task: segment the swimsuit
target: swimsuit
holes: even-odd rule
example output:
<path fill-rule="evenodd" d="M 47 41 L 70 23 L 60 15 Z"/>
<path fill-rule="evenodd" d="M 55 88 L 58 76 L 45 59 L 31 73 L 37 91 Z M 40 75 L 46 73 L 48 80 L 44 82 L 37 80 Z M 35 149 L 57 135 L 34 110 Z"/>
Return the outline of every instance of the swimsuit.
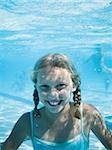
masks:
<path fill-rule="evenodd" d="M 33 112 L 30 112 L 31 129 L 32 135 L 31 137 L 32 143 L 34 150 L 87 150 L 89 147 L 89 141 L 85 135 L 84 136 L 83 129 L 83 117 L 82 117 L 81 118 L 81 130 L 80 134 L 73 139 L 69 140 L 66 142 L 59 143 L 51 142 L 46 141 L 38 138 L 34 136 L 34 132 L 33 117 Z M 82 116 L 82 107 L 81 105 L 81 116 Z"/>

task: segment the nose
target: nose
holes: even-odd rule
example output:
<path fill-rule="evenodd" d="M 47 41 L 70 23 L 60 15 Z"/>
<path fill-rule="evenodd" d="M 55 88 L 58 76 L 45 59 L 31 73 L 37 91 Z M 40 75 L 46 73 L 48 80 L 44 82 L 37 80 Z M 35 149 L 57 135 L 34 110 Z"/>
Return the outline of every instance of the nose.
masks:
<path fill-rule="evenodd" d="M 49 92 L 49 98 L 56 99 L 54 98 L 58 97 L 58 91 L 54 88 L 52 88 Z"/>

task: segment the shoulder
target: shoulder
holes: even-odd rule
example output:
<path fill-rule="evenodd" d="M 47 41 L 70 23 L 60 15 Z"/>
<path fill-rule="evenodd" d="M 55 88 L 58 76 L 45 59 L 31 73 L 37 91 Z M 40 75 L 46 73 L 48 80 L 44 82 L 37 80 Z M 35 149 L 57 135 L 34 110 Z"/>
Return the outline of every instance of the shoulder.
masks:
<path fill-rule="evenodd" d="M 15 124 L 14 129 L 14 131 L 27 132 L 25 133 L 29 134 L 30 124 L 30 112 L 29 112 L 22 114 Z"/>
<path fill-rule="evenodd" d="M 18 120 L 17 122 L 26 123 L 28 123 L 30 120 L 30 112 L 25 112 L 27 113 L 22 114 Z"/>
<path fill-rule="evenodd" d="M 97 115 L 100 115 L 100 113 L 96 106 L 92 105 L 93 104 L 83 103 L 82 105 L 84 113 L 92 115 L 93 117 Z"/>
<path fill-rule="evenodd" d="M 72 103 L 72 107 L 75 111 L 76 108 L 76 111 L 81 112 L 82 109 L 83 115 L 87 114 L 85 115 L 89 114 L 87 115 L 92 115 L 93 114 L 94 116 L 94 113 L 98 113 L 98 111 L 96 107 L 91 104 L 87 103 L 81 103 L 79 107 L 75 107 L 74 104 L 75 103 Z"/>
<path fill-rule="evenodd" d="M 91 120 L 91 125 L 93 125 L 94 123 L 94 125 L 98 123 L 98 122 L 103 123 L 104 121 L 104 120 L 99 110 L 94 106 L 90 104 L 84 103 L 83 106 L 84 114 L 88 119 L 89 117 L 90 122 Z"/>
<path fill-rule="evenodd" d="M 10 145 L 11 149 L 15 148 L 13 147 L 18 147 L 24 140 L 27 136 L 30 136 L 30 121 L 29 123 L 30 119 L 30 113 L 28 112 L 23 114 L 22 114 L 18 120 L 16 122 L 10 134 L 5 143 L 7 144 L 5 145 Z"/>
<path fill-rule="evenodd" d="M 101 115 L 99 111 L 94 105 L 86 103 L 82 103 L 84 104 L 82 106 L 85 113 L 88 114 L 88 113 L 92 115 L 92 116 Z"/>
<path fill-rule="evenodd" d="M 101 114 L 97 108 L 93 105 L 88 103 L 81 103 L 79 107 L 78 108 L 74 106 L 73 102 L 72 104 L 72 109 L 73 107 L 72 112 L 72 113 L 75 117 L 80 119 L 81 117 L 81 115 L 83 115 L 83 119 L 87 122 L 92 125 L 93 124 L 97 121 L 98 121 L 99 118 L 99 121 L 103 121 L 103 118 Z"/>
<path fill-rule="evenodd" d="M 88 113 L 89 111 L 89 113 L 93 113 L 94 111 L 98 111 L 96 107 L 94 105 L 87 103 L 82 103 L 83 110 Z"/>

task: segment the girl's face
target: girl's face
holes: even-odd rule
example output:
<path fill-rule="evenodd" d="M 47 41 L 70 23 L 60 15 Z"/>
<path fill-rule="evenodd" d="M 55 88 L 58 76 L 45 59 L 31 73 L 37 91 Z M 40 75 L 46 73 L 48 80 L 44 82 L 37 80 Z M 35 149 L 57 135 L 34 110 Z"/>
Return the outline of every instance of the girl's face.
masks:
<path fill-rule="evenodd" d="M 71 74 L 69 73 L 67 69 L 65 69 L 57 67 L 51 68 L 52 67 L 47 67 L 45 68 L 39 69 L 37 77 L 37 83 L 36 85 L 39 97 L 39 100 L 44 104 L 46 109 L 50 112 L 53 113 L 57 113 L 61 111 L 70 100 L 72 96 L 73 87 L 73 83 L 71 78 Z"/>

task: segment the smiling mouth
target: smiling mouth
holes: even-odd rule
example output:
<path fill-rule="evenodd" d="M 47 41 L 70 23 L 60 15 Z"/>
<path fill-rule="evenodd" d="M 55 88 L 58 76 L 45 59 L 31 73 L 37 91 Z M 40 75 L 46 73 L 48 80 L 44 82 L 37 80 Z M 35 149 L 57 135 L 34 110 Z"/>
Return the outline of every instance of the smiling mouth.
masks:
<path fill-rule="evenodd" d="M 51 106 L 56 106 L 61 104 L 62 100 L 58 101 L 47 101 L 47 103 Z"/>

